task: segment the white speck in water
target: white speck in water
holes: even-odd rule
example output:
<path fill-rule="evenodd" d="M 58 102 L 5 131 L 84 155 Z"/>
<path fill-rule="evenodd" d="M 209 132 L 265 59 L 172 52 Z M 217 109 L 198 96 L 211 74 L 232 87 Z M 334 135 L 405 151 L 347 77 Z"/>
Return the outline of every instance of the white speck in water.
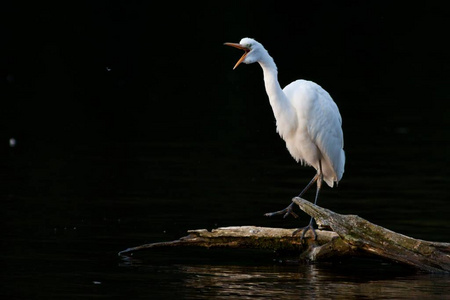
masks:
<path fill-rule="evenodd" d="M 10 138 L 9 141 L 9 146 L 11 147 L 15 147 L 17 142 L 16 143 L 16 139 L 14 138 Z"/>
<path fill-rule="evenodd" d="M 395 132 L 398 134 L 408 134 L 410 130 L 408 129 L 410 128 L 404 127 L 399 127 L 395 129 Z"/>
<path fill-rule="evenodd" d="M 111 68 L 107 67 L 106 66 L 106 71 L 110 72 L 111 70 Z"/>
<path fill-rule="evenodd" d="M 9 84 L 13 84 L 15 79 L 14 76 L 15 75 L 9 74 L 6 76 L 6 80 Z"/>
<path fill-rule="evenodd" d="M 103 284 L 99 281 L 93 281 L 93 284 L 98 285 Z"/>

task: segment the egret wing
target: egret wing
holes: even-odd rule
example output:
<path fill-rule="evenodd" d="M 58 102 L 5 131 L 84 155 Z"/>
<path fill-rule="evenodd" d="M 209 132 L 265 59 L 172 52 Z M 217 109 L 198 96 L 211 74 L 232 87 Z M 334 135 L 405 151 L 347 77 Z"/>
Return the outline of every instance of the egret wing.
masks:
<path fill-rule="evenodd" d="M 323 89 L 317 85 L 315 96 L 314 103 L 311 107 L 310 116 L 308 124 L 308 130 L 311 137 L 320 151 L 322 156 L 322 170 L 324 178 L 328 185 L 332 187 L 336 181 L 336 183 L 340 181 L 344 172 L 345 156 L 343 148 L 344 144 L 342 126 L 342 119 L 338 107 L 329 94 Z"/>

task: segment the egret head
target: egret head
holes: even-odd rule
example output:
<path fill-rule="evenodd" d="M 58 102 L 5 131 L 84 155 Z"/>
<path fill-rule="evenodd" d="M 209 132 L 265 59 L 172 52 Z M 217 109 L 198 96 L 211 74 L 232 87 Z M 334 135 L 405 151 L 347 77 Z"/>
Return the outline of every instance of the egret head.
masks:
<path fill-rule="evenodd" d="M 225 45 L 237 48 L 245 51 L 243 55 L 238 61 L 235 65 L 233 69 L 234 69 L 241 63 L 249 64 L 254 63 L 262 59 L 264 52 L 267 52 L 261 44 L 255 40 L 250 38 L 244 38 L 238 43 L 225 43 Z"/>

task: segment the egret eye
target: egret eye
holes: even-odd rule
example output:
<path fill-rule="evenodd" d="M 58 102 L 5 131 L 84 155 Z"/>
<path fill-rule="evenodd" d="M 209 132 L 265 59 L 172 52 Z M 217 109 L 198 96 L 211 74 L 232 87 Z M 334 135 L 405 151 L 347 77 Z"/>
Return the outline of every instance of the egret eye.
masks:
<path fill-rule="evenodd" d="M 251 44 L 247 44 L 246 46 L 247 48 L 251 48 L 253 46 Z"/>

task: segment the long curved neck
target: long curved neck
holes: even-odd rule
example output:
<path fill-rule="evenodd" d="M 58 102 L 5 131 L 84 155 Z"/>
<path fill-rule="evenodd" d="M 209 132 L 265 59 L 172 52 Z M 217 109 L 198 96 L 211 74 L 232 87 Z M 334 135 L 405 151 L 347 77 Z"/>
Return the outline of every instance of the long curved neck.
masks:
<path fill-rule="evenodd" d="M 277 130 L 282 137 L 284 137 L 296 126 L 297 120 L 295 110 L 288 98 L 281 88 L 277 76 L 278 73 L 276 65 L 272 57 L 266 52 L 263 58 L 258 62 L 263 70 L 266 92 L 269 98 L 269 101 L 277 121 Z"/>

